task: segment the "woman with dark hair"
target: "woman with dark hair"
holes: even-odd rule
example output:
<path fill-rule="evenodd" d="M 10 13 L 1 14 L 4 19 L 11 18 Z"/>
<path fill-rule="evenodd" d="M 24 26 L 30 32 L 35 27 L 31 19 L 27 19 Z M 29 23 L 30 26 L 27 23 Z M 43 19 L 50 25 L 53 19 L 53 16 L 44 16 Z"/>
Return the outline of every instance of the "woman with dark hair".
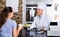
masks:
<path fill-rule="evenodd" d="M 22 28 L 23 27 L 19 27 L 17 30 L 17 25 L 16 21 L 15 21 L 11 19 L 13 16 L 13 11 L 11 7 L 5 7 L 2 11 L 0 15 L 0 37 L 17 37 L 19 32 Z"/>

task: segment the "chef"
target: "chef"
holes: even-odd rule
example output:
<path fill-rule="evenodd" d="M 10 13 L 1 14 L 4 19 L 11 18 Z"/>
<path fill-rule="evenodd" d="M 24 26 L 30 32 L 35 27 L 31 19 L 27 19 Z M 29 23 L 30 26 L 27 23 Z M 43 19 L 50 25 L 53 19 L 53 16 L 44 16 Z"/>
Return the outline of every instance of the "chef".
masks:
<path fill-rule="evenodd" d="M 35 27 L 37 32 L 35 32 L 31 31 L 30 34 L 31 35 L 35 37 L 47 37 L 47 32 L 49 29 L 51 19 L 50 18 L 47 14 L 47 9 L 46 4 L 45 4 L 41 2 L 42 3 L 39 3 L 36 11 L 36 15 L 32 24 L 30 27 L 30 29 L 33 29 L 33 31 Z"/>

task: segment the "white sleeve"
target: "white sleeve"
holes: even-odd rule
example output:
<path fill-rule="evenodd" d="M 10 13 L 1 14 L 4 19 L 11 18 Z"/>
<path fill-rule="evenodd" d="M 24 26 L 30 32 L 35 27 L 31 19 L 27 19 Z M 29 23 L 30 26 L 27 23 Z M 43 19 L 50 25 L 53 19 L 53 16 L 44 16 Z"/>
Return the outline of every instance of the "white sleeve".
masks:
<path fill-rule="evenodd" d="M 49 30 L 50 26 L 51 19 L 48 14 L 47 18 L 46 22 L 47 20 L 46 29 Z"/>

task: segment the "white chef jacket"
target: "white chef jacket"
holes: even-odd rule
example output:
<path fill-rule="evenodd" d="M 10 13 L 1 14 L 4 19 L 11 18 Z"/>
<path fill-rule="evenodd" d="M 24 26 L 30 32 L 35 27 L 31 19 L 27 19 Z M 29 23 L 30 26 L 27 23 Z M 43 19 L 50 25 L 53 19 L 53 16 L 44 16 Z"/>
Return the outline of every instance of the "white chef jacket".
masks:
<path fill-rule="evenodd" d="M 46 17 L 45 17 L 43 22 L 41 22 L 42 23 L 44 24 L 40 25 L 40 19 L 41 21 L 41 16 L 37 16 L 35 17 L 33 22 L 31 26 L 30 25 L 30 29 L 37 28 L 39 30 L 43 27 L 45 27 L 46 30 L 48 30 L 50 25 L 51 19 L 47 14 Z"/>

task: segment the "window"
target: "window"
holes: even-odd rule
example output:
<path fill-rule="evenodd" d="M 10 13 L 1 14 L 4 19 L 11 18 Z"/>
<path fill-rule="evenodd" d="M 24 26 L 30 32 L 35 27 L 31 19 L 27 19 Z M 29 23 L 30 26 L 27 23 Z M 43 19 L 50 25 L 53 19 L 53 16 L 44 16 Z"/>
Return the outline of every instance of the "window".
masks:
<path fill-rule="evenodd" d="M 26 22 L 32 22 L 34 19 L 36 9 L 37 5 L 35 4 L 27 4 L 26 7 Z"/>

